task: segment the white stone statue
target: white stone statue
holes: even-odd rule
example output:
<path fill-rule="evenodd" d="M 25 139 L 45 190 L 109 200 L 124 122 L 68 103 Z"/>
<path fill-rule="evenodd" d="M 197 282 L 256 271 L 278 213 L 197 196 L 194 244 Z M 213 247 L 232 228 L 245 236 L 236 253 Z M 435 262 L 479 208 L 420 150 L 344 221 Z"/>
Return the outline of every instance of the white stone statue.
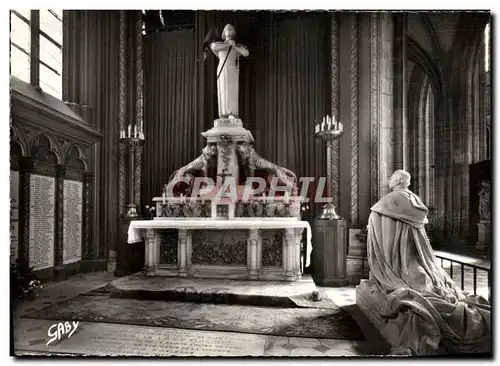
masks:
<path fill-rule="evenodd" d="M 235 30 L 233 26 L 229 24 L 224 27 L 221 41 L 211 43 L 210 47 L 213 53 L 218 57 L 219 61 L 217 71 L 218 105 L 220 118 L 238 118 L 239 79 L 239 56 L 247 57 L 250 53 L 245 46 L 235 43 L 234 39 L 235 35 Z"/>
<path fill-rule="evenodd" d="M 443 348 L 448 352 L 489 352 L 490 322 L 490 304 L 486 299 L 462 291 L 439 264 L 426 234 L 424 226 L 427 222 L 428 210 L 419 197 L 408 189 L 411 177 L 406 171 L 398 170 L 392 175 L 389 184 L 392 191 L 380 199 L 371 209 L 368 226 L 367 248 L 371 279 L 386 303 L 381 305 L 388 330 L 399 341 L 399 346 L 417 355 L 432 354 Z"/>

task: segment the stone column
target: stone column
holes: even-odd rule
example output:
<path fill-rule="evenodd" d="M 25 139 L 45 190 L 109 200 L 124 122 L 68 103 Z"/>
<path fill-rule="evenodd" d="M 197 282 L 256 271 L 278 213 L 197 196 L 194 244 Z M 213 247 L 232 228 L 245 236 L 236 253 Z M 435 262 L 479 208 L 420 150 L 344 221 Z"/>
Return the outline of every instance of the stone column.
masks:
<path fill-rule="evenodd" d="M 295 273 L 294 262 L 295 252 L 294 248 L 295 242 L 295 229 L 285 229 L 285 239 L 283 242 L 283 259 L 282 257 L 283 263 L 284 275 L 287 280 L 293 280 Z"/>
<path fill-rule="evenodd" d="M 304 229 L 295 229 L 295 233 L 294 252 L 294 274 L 296 277 L 296 279 L 300 279 L 302 275 L 301 256 L 301 245 L 302 233 Z"/>
<path fill-rule="evenodd" d="M 159 262 L 158 249 L 159 245 L 157 232 L 153 229 L 147 229 L 145 236 L 145 270 L 148 275 L 155 275 L 156 270 Z"/>
<path fill-rule="evenodd" d="M 143 23 L 141 11 L 136 11 L 135 31 L 135 124 L 138 131 L 142 131 L 143 127 L 143 105 L 144 101 L 143 94 L 143 86 L 144 82 L 143 71 L 143 40 L 142 27 Z M 134 199 L 133 203 L 137 205 L 139 213 L 142 212 L 141 196 L 142 194 L 142 168 L 143 148 L 142 144 L 137 144 L 134 158 L 135 162 L 134 181 Z"/>
<path fill-rule="evenodd" d="M 393 133 L 394 135 L 393 93 L 394 71 L 393 57 L 394 41 L 394 23 L 391 13 L 371 13 L 370 18 L 371 88 L 370 92 L 371 128 L 371 203 L 373 204 L 389 191 L 387 183 L 394 169 Z"/>
<path fill-rule="evenodd" d="M 358 84 L 358 73 L 359 69 L 358 62 L 358 49 L 359 45 L 358 26 L 358 14 L 353 14 L 350 18 L 350 23 L 351 27 L 350 32 L 350 39 L 351 43 L 350 50 L 350 100 L 351 136 L 351 163 L 350 167 L 351 181 L 351 210 L 350 215 L 351 219 L 351 223 L 359 223 L 359 135 L 359 130 L 358 126 L 359 122 L 358 113 L 358 95 L 359 91 Z"/>
<path fill-rule="evenodd" d="M 187 277 L 187 252 L 188 242 L 191 238 L 191 230 L 179 229 L 178 232 L 178 250 L 179 272 L 179 276 L 183 277 Z"/>
<path fill-rule="evenodd" d="M 408 58 L 407 45 L 407 34 L 408 30 L 407 21 L 407 13 L 397 13 L 393 15 L 394 19 L 394 104 L 394 151 L 395 149 L 394 163 L 396 169 L 408 169 L 408 163 L 409 147 L 407 141 L 408 128 L 407 127 L 407 107 L 408 73 L 407 62 Z"/>
<path fill-rule="evenodd" d="M 337 120 L 340 120 L 340 104 L 339 81 L 339 26 L 338 13 L 333 12 L 331 16 L 331 110 L 330 114 Z M 339 206 L 340 198 L 339 187 L 340 183 L 339 179 L 340 159 L 340 144 L 338 140 L 332 141 L 332 147 L 330 152 L 330 156 L 327 156 L 327 164 L 331 164 L 331 181 L 329 185 L 332 189 L 327 193 L 332 196 L 334 204 L 339 214 L 340 210 Z"/>
<path fill-rule="evenodd" d="M 255 229 L 250 229 L 248 236 L 248 255 L 247 259 L 249 275 L 249 279 L 258 279 L 258 246 L 260 239 L 259 230 Z"/>

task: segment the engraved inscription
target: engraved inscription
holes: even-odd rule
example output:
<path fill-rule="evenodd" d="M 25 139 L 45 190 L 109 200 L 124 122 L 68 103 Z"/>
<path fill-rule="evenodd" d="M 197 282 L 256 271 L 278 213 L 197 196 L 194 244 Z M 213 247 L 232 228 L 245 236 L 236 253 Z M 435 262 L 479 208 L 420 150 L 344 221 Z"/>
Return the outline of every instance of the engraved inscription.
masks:
<path fill-rule="evenodd" d="M 64 194 L 63 213 L 63 264 L 73 263 L 81 260 L 82 254 L 82 216 L 83 194 L 83 183 L 78 181 L 64 180 L 64 185 L 63 190 Z"/>
<path fill-rule="evenodd" d="M 11 171 L 10 174 L 10 259 L 11 263 L 14 263 L 18 257 L 19 249 L 19 171 Z"/>
<path fill-rule="evenodd" d="M 90 338 L 86 338 L 83 348 L 76 338 L 68 338 L 60 347 L 70 351 L 75 349 L 86 354 L 137 356 L 193 356 L 197 357 L 210 356 L 262 356 L 265 342 L 264 337 L 250 334 L 220 334 L 212 332 L 198 332 L 180 329 L 170 329 L 166 331 L 162 329 L 152 329 L 133 327 L 121 329 L 118 333 L 115 329 L 105 329 L 108 327 L 101 327 L 98 332 L 92 332 Z"/>
<path fill-rule="evenodd" d="M 53 267 L 54 261 L 54 245 L 55 223 L 55 178 L 32 174 L 30 177 L 30 198 L 29 221 L 29 265 L 34 267 L 35 270 Z"/>

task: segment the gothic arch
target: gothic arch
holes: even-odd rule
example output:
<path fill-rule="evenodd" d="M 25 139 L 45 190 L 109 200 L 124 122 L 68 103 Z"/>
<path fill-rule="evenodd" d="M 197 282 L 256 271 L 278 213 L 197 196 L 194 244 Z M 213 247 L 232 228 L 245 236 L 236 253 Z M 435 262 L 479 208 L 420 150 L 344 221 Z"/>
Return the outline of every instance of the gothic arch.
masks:
<path fill-rule="evenodd" d="M 27 144 L 25 135 L 23 134 L 21 130 L 14 125 L 11 125 L 11 131 L 10 129 L 11 137 L 11 142 L 10 140 L 11 148 L 11 155 L 12 153 L 12 148 L 13 144 L 17 145 L 20 150 L 16 152 L 16 155 L 21 154 L 20 156 L 26 156 L 27 154 Z"/>
<path fill-rule="evenodd" d="M 37 159 L 51 163 L 56 164 L 62 164 L 62 155 L 61 148 L 57 142 L 51 136 L 44 132 L 40 132 L 30 138 L 27 145 L 28 147 L 29 155 Z"/>
<path fill-rule="evenodd" d="M 71 143 L 66 149 L 64 155 L 64 165 L 81 170 L 88 171 L 89 164 L 88 157 L 81 145 L 77 143 Z"/>

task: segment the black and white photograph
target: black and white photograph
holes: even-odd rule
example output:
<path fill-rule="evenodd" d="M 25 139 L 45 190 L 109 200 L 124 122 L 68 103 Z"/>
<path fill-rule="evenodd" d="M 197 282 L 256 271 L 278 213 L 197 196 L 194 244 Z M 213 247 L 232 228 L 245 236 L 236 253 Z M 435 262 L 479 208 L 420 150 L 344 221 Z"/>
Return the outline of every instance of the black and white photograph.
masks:
<path fill-rule="evenodd" d="M 276 359 L 322 360 L 392 358 L 493 359 L 493 252 L 493 121 L 494 15 L 491 9 L 475 10 L 198 9 L 102 9 L 9 9 L 9 124 L 10 176 L 9 180 L 10 254 L 8 337 L 11 359 L 73 360 L 83 357 L 193 359 L 222 361 L 241 358 L 265 362 Z"/>

